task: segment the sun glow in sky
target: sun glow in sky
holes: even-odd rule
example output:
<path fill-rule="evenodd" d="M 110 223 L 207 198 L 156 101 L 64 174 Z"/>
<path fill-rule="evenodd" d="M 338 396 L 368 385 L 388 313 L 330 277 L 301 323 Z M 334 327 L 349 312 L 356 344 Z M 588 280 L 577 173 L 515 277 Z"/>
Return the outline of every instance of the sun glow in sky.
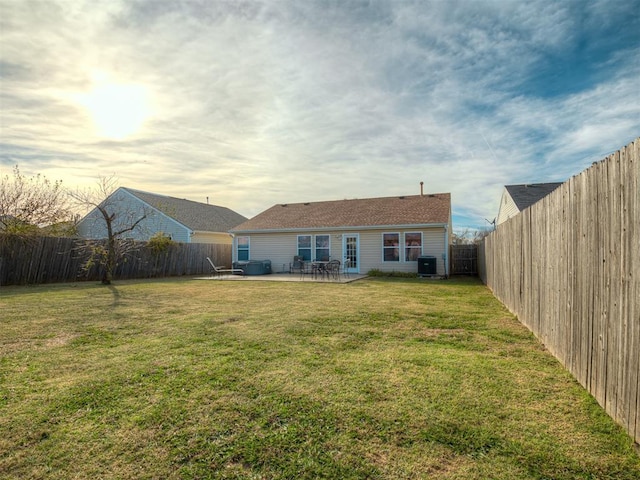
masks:
<path fill-rule="evenodd" d="M 79 95 L 79 102 L 89 111 L 98 135 L 106 138 L 121 140 L 138 132 L 145 122 L 151 115 L 151 110 L 148 91 L 144 86 L 137 84 L 130 84 L 111 81 L 106 74 L 94 74 L 94 86 L 88 93 Z"/>
<path fill-rule="evenodd" d="M 0 175 L 9 173 L 16 163 L 24 175 L 41 174 L 70 188 L 95 186 L 97 177 L 115 175 L 122 186 L 224 206 L 250 217 L 275 204 L 418 194 L 423 180 L 425 193 L 451 192 L 454 228 L 485 226 L 497 213 L 504 184 L 564 181 L 640 136 L 640 0 L 448 0 L 392 0 L 327 2 L 322 0 L 179 0 L 0 0 Z"/>

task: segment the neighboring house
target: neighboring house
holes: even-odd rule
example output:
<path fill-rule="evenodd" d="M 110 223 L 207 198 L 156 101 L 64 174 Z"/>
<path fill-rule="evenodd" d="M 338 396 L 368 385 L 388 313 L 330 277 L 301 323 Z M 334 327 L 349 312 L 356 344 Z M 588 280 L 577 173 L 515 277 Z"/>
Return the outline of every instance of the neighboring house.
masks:
<path fill-rule="evenodd" d="M 501 198 L 499 212 L 496 221 L 496 225 L 500 224 L 519 213 L 543 198 L 560 186 L 562 182 L 558 183 L 542 183 L 532 184 L 506 185 Z"/>
<path fill-rule="evenodd" d="M 348 258 L 351 272 L 365 273 L 372 269 L 378 269 L 382 271 L 417 272 L 417 257 L 424 255 L 436 257 L 438 275 L 448 275 L 448 248 L 451 241 L 451 202 L 449 193 L 438 194 L 330 201 L 276 205 L 232 229 L 234 237 L 234 260 L 271 260 L 273 272 L 286 271 L 296 255 L 308 260 L 320 259 L 328 257 L 343 262 Z"/>
<path fill-rule="evenodd" d="M 218 206 L 120 187 L 102 202 L 102 205 L 109 205 L 109 211 L 117 212 L 114 228 L 116 230 L 133 223 L 146 214 L 146 218 L 132 231 L 126 233 L 124 237 L 138 240 L 147 240 L 156 233 L 162 232 L 176 242 L 187 243 L 199 243 L 232 244 L 232 238 L 228 232 L 233 227 L 247 220 L 247 218 L 225 207 Z M 81 237 L 93 239 L 107 238 L 106 224 L 100 212 L 95 208 L 78 223 L 78 232 Z"/>

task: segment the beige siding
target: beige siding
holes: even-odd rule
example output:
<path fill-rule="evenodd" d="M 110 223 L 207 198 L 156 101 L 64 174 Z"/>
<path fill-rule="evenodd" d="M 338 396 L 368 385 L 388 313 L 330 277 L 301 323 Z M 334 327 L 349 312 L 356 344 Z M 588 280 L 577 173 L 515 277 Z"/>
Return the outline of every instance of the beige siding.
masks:
<path fill-rule="evenodd" d="M 343 260 L 343 235 L 351 233 L 358 234 L 360 251 L 359 267 L 360 273 L 365 273 L 372 269 L 378 269 L 384 271 L 417 272 L 417 262 L 413 261 L 387 262 L 383 262 L 382 239 L 382 233 L 400 233 L 402 242 L 402 234 L 409 232 L 422 232 L 423 238 L 422 255 L 431 255 L 437 257 L 437 271 L 439 275 L 446 275 L 444 257 L 448 248 L 444 227 L 436 227 L 425 229 L 393 229 L 377 230 L 328 232 L 324 231 L 310 232 L 304 232 L 305 235 L 330 235 L 330 253 L 332 259 Z M 289 266 L 297 252 L 297 233 L 261 233 L 259 234 L 250 234 L 250 250 L 249 257 L 253 260 L 271 260 L 273 272 L 288 271 Z M 238 256 L 235 250 L 234 259 Z M 246 236 L 240 233 L 236 236 Z"/>
<path fill-rule="evenodd" d="M 191 237 L 191 243 L 223 244 L 232 244 L 232 237 L 227 233 L 201 232 L 195 232 Z"/>
<path fill-rule="evenodd" d="M 383 262 L 382 239 L 383 233 L 400 233 L 402 243 L 403 234 L 409 232 L 422 232 L 423 238 L 422 255 L 429 255 L 437 257 L 437 273 L 440 275 L 445 275 L 445 266 L 443 256 L 446 252 L 445 239 L 445 232 L 443 228 L 434 228 L 425 230 L 414 229 L 392 230 L 377 230 L 364 232 L 360 233 L 360 262 L 361 272 L 365 273 L 372 269 L 377 269 L 383 271 L 412 272 L 417 272 L 417 261 L 403 261 L 403 252 L 401 252 L 401 258 L 399 262 Z"/>
<path fill-rule="evenodd" d="M 510 218 L 518 214 L 519 210 L 512 198 L 508 192 L 505 187 L 503 192 L 500 204 L 499 212 L 496 220 L 496 224 L 498 225 L 506 221 Z"/>
<path fill-rule="evenodd" d="M 293 258 L 297 253 L 297 233 L 278 233 L 276 234 L 254 234 L 248 235 L 250 238 L 250 259 L 255 260 L 271 260 L 273 272 L 288 271 L 290 262 L 293 262 Z M 315 239 L 315 235 L 330 235 L 330 254 L 332 258 L 342 260 L 342 238 L 341 234 L 328 232 L 305 232 L 304 235 L 312 235 Z"/>
<path fill-rule="evenodd" d="M 294 255 L 296 255 L 297 243 L 297 236 L 294 234 L 250 234 L 250 245 L 249 258 L 253 260 L 271 260 L 272 264 L 272 272 L 288 271 L 289 265 L 293 260 Z M 237 235 L 241 237 L 246 235 Z"/>

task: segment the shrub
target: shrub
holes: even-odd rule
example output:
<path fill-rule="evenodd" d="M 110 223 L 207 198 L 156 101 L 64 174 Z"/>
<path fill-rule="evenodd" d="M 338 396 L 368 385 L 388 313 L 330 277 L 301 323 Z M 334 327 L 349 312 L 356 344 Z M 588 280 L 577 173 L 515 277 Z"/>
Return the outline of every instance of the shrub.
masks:
<path fill-rule="evenodd" d="M 170 247 L 177 244 L 168 236 L 167 236 L 162 232 L 158 232 L 152 236 L 147 243 L 147 247 L 156 255 L 166 252 Z"/>
<path fill-rule="evenodd" d="M 373 269 L 369 271 L 368 270 L 367 275 L 373 277 L 381 277 L 404 278 L 417 278 L 417 273 L 413 272 L 402 272 L 392 271 L 390 272 L 386 271 L 382 271 L 378 269 Z"/>

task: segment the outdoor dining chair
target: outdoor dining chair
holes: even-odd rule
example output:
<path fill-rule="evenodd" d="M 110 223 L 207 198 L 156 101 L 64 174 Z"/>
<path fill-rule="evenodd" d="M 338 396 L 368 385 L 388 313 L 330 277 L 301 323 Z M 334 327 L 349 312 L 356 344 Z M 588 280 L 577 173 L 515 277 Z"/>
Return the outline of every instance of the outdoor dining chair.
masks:
<path fill-rule="evenodd" d="M 339 280 L 340 270 L 340 261 L 338 260 L 330 260 L 324 267 L 328 279 L 332 278 L 335 280 Z"/>
<path fill-rule="evenodd" d="M 303 264 L 303 260 L 304 261 L 302 256 L 294 256 L 294 260 L 290 263 L 289 268 L 291 274 L 296 272 L 300 272 L 302 268 Z"/>
<path fill-rule="evenodd" d="M 349 268 L 351 268 L 351 260 L 348 258 L 346 258 L 343 263 L 342 268 L 342 273 L 345 277 L 349 278 Z"/>
<path fill-rule="evenodd" d="M 302 260 L 300 262 L 300 276 L 301 280 L 304 280 L 305 275 L 312 275 L 313 271 L 312 270 L 312 266 L 311 262 L 310 262 Z"/>

